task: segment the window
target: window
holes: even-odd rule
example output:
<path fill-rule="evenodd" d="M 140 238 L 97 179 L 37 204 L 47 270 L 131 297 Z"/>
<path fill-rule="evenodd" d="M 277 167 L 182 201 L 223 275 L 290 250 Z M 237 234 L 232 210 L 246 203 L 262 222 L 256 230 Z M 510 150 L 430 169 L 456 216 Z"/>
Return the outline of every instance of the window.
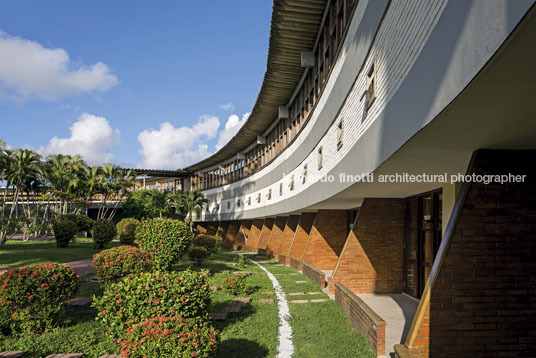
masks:
<path fill-rule="evenodd" d="M 306 163 L 304 166 L 303 173 L 303 177 L 302 184 L 306 182 L 307 181 L 308 173 L 308 166 Z"/>
<path fill-rule="evenodd" d="M 294 175 L 292 175 L 291 180 L 289 184 L 289 187 L 291 191 L 294 190 Z"/>
<path fill-rule="evenodd" d="M 236 205 L 238 207 L 240 207 L 241 203 L 240 199 L 238 199 Z"/>
<path fill-rule="evenodd" d="M 282 196 L 283 194 L 283 183 L 280 183 L 279 191 L 279 195 Z"/>
<path fill-rule="evenodd" d="M 365 110 L 368 110 L 373 103 L 376 97 L 376 80 L 375 63 L 373 62 L 367 74 L 365 87 L 365 91 L 362 96 L 362 98 L 365 97 Z"/>
<path fill-rule="evenodd" d="M 267 199 L 270 200 L 271 200 L 272 196 L 272 189 L 269 189 L 267 195 Z"/>
<path fill-rule="evenodd" d="M 257 198 L 257 202 L 260 203 L 261 201 L 261 193 L 258 193 Z"/>
<path fill-rule="evenodd" d="M 338 125 L 337 132 L 337 150 L 338 150 L 342 147 L 343 143 L 343 133 L 344 135 L 343 126 L 343 119 L 341 119 Z"/>
<path fill-rule="evenodd" d="M 227 203 L 227 208 L 230 209 L 231 208 L 231 204 L 229 200 Z"/>
<path fill-rule="evenodd" d="M 251 197 L 248 197 L 247 204 L 250 205 L 251 205 Z"/>
<path fill-rule="evenodd" d="M 323 150 L 322 146 L 318 148 L 318 170 L 322 169 L 323 165 Z"/>

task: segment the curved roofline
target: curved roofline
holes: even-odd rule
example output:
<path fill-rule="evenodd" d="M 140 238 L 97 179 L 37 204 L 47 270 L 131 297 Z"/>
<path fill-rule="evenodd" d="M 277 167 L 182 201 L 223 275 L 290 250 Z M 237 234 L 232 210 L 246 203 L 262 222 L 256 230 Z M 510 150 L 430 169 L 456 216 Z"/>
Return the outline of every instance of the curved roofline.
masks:
<path fill-rule="evenodd" d="M 191 171 L 196 171 L 219 164 L 243 151 L 256 141 L 258 135 L 262 135 L 272 124 L 278 118 L 279 106 L 285 106 L 290 102 L 306 68 L 301 66 L 301 53 L 305 51 L 312 51 L 317 40 L 317 35 L 321 27 L 326 7 L 331 2 L 327 0 L 274 0 L 272 14 L 268 52 L 267 66 L 262 85 L 254 106 L 249 117 L 234 137 L 223 147 L 209 157 L 184 169 Z"/>

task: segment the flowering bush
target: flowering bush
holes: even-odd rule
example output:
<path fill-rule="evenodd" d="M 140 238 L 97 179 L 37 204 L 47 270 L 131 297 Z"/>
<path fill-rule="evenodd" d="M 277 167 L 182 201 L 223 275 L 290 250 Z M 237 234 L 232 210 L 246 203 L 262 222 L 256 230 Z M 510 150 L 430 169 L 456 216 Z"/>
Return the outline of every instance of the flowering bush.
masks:
<path fill-rule="evenodd" d="M 94 247 L 98 249 L 103 248 L 105 244 L 111 241 L 116 237 L 117 233 L 116 226 L 111 220 L 105 219 L 100 219 L 96 221 L 96 222 L 93 228 L 93 237 Z"/>
<path fill-rule="evenodd" d="M 246 286 L 246 275 L 235 275 L 231 276 L 225 276 L 223 284 L 222 289 L 233 295 L 240 296 L 249 293 L 249 289 Z"/>
<path fill-rule="evenodd" d="M 152 255 L 151 255 L 145 251 L 132 246 L 125 245 L 101 251 L 93 256 L 94 271 L 102 282 L 105 283 L 115 282 L 122 278 L 132 274 L 151 271 L 153 264 Z"/>
<path fill-rule="evenodd" d="M 192 239 L 192 235 L 187 224 L 180 220 L 156 218 L 143 220 L 136 230 L 136 237 L 141 248 L 153 254 L 156 268 L 160 270 L 170 270 L 173 263 L 177 262 L 184 254 L 190 246 Z"/>
<path fill-rule="evenodd" d="M 57 247 L 63 248 L 67 247 L 69 242 L 74 238 L 78 230 L 76 224 L 72 221 L 64 219 L 56 220 L 52 224 Z"/>
<path fill-rule="evenodd" d="M 95 220 L 92 219 L 85 215 L 81 214 L 65 214 L 61 216 L 61 219 L 64 219 L 69 220 L 73 222 L 77 225 L 78 232 L 90 232 L 95 224 Z"/>
<path fill-rule="evenodd" d="M 207 321 L 202 318 L 192 318 L 186 319 L 178 317 L 165 317 L 159 316 L 147 320 L 138 325 L 128 328 L 126 336 L 121 341 L 121 349 L 123 356 L 131 358 L 156 357 L 180 358 L 201 357 L 209 357 L 213 356 L 219 340 L 219 332 L 209 325 Z"/>
<path fill-rule="evenodd" d="M 153 317 L 158 316 L 173 317 L 178 316 L 187 318 L 196 317 L 206 317 L 210 301 L 210 291 L 206 277 L 190 270 L 181 272 L 161 272 L 143 273 L 126 277 L 121 281 L 108 285 L 101 297 L 94 297 L 93 305 L 98 311 L 97 319 L 104 323 L 114 337 L 121 337 L 128 327 Z"/>
<path fill-rule="evenodd" d="M 40 332 L 55 325 L 60 317 L 67 300 L 74 296 L 78 290 L 80 283 L 80 276 L 76 274 L 72 268 L 64 264 L 52 263 L 46 263 L 12 269 L 0 276 L 0 311 L 4 311 L 3 317 L 9 314 L 11 328 L 16 331 L 29 332 Z"/>
<path fill-rule="evenodd" d="M 117 231 L 121 243 L 128 244 L 130 245 L 134 243 L 135 239 L 135 235 L 137 226 L 140 225 L 140 221 L 134 218 L 125 218 L 120 221 L 117 225 Z"/>
<path fill-rule="evenodd" d="M 204 235 L 205 236 L 199 236 L 193 239 L 193 243 L 192 244 L 193 246 L 202 247 L 206 249 L 209 253 L 212 253 L 216 251 L 218 242 L 217 242 L 216 238 L 217 237 Z"/>

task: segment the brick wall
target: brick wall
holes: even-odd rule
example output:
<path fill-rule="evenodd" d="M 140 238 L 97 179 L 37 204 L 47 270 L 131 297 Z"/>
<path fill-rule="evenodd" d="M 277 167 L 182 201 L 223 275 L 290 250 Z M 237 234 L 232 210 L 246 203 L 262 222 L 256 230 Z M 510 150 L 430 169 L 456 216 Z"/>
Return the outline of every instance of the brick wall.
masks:
<path fill-rule="evenodd" d="M 475 156 L 474 173 L 479 175 L 486 174 L 527 174 L 525 183 L 492 184 L 472 183 L 467 187 L 467 196 L 461 207 L 451 235 L 443 244 L 434 267 L 438 272 L 431 290 L 429 312 L 429 318 L 417 326 L 419 337 L 407 347 L 414 357 L 450 357 L 454 356 L 475 357 L 536 357 L 536 233 L 536 168 L 532 164 L 536 155 L 536 151 L 478 151 Z"/>
<path fill-rule="evenodd" d="M 208 226 L 208 223 L 206 222 L 200 222 L 202 223 L 197 223 L 195 227 L 196 233 L 197 231 L 196 236 L 202 236 L 206 235 Z"/>
<path fill-rule="evenodd" d="M 253 252 L 257 252 L 257 247 L 258 241 L 260 236 L 264 221 L 264 219 L 255 219 L 252 223 L 249 233 L 248 238 L 246 245 L 246 249 Z"/>
<path fill-rule="evenodd" d="M 398 293 L 402 291 L 403 276 L 402 272 L 404 229 L 404 199 L 376 199 L 366 198 L 363 202 L 353 229 L 348 236 L 344 249 L 333 275 L 329 281 L 329 291 L 333 294 L 335 281 L 343 284 L 354 293 Z"/>
<path fill-rule="evenodd" d="M 300 215 L 289 215 L 284 231 L 280 245 L 278 249 L 278 254 L 283 255 L 284 259 L 283 263 L 288 264 L 288 260 L 287 258 L 289 254 L 290 248 L 295 235 L 296 229 L 298 225 L 300 219 Z"/>
<path fill-rule="evenodd" d="M 280 245 L 288 217 L 277 217 L 272 228 L 271 235 L 267 247 L 267 253 L 269 257 L 276 257 L 276 252 Z"/>
<path fill-rule="evenodd" d="M 242 220 L 240 226 L 239 231 L 238 231 L 236 240 L 234 246 L 233 244 L 233 249 L 237 250 L 244 249 L 245 247 L 245 238 L 249 236 L 250 229 L 252 225 L 253 221 L 251 220 Z"/>
<path fill-rule="evenodd" d="M 337 263 L 340 254 L 346 240 L 347 232 L 347 212 L 344 210 L 319 210 L 309 236 L 304 253 L 302 261 L 320 270 L 333 270 Z"/>
<path fill-rule="evenodd" d="M 300 219 L 296 229 L 295 235 L 291 245 L 290 252 L 288 257 L 290 261 L 291 266 L 296 269 L 301 270 L 301 264 L 305 247 L 312 227 L 317 213 L 303 213 L 300 217 Z M 295 266 L 292 265 L 292 260 L 296 261 L 295 262 Z"/>
<path fill-rule="evenodd" d="M 239 228 L 240 228 L 240 221 L 232 221 L 230 223 L 224 239 L 224 246 L 228 248 L 232 248 L 235 243 Z"/>
<path fill-rule="evenodd" d="M 277 260 L 282 263 L 286 265 L 290 265 L 289 264 L 287 257 L 287 256 L 280 254 L 277 255 Z"/>
<path fill-rule="evenodd" d="M 258 241 L 257 247 L 257 251 L 259 249 L 266 250 L 275 220 L 275 218 L 266 218 L 264 221 L 260 237 Z"/>
<path fill-rule="evenodd" d="M 335 299 L 337 303 L 344 311 L 350 323 L 364 335 L 372 349 L 376 353 L 377 357 L 385 357 L 385 344 L 386 324 L 384 320 L 380 317 L 371 309 L 357 296 L 342 284 L 337 283 L 335 286 Z"/>
<path fill-rule="evenodd" d="M 324 272 L 321 271 L 305 263 L 302 263 L 302 271 L 305 276 L 311 280 L 315 282 L 322 288 L 324 288 L 326 283 L 325 276 Z"/>

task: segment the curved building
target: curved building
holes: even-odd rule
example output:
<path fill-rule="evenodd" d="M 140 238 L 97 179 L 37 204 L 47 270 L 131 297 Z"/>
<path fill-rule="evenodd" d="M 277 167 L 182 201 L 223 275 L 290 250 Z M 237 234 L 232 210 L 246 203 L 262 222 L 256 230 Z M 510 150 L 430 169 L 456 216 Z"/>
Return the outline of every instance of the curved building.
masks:
<path fill-rule="evenodd" d="M 363 332 L 380 357 L 394 351 L 400 357 L 443 356 L 536 356 L 535 316 L 536 272 L 536 197 L 535 174 L 536 124 L 534 101 L 536 93 L 536 10 L 533 0 L 274 0 L 266 73 L 257 100 L 246 123 L 224 148 L 202 161 L 185 169 L 192 173 L 184 185 L 191 190 L 201 190 L 210 203 L 198 219 L 198 232 L 223 236 L 228 247 L 260 251 L 298 269 L 327 290 L 345 310 L 351 323 Z M 391 310 L 402 312 L 402 321 L 391 315 Z"/>

